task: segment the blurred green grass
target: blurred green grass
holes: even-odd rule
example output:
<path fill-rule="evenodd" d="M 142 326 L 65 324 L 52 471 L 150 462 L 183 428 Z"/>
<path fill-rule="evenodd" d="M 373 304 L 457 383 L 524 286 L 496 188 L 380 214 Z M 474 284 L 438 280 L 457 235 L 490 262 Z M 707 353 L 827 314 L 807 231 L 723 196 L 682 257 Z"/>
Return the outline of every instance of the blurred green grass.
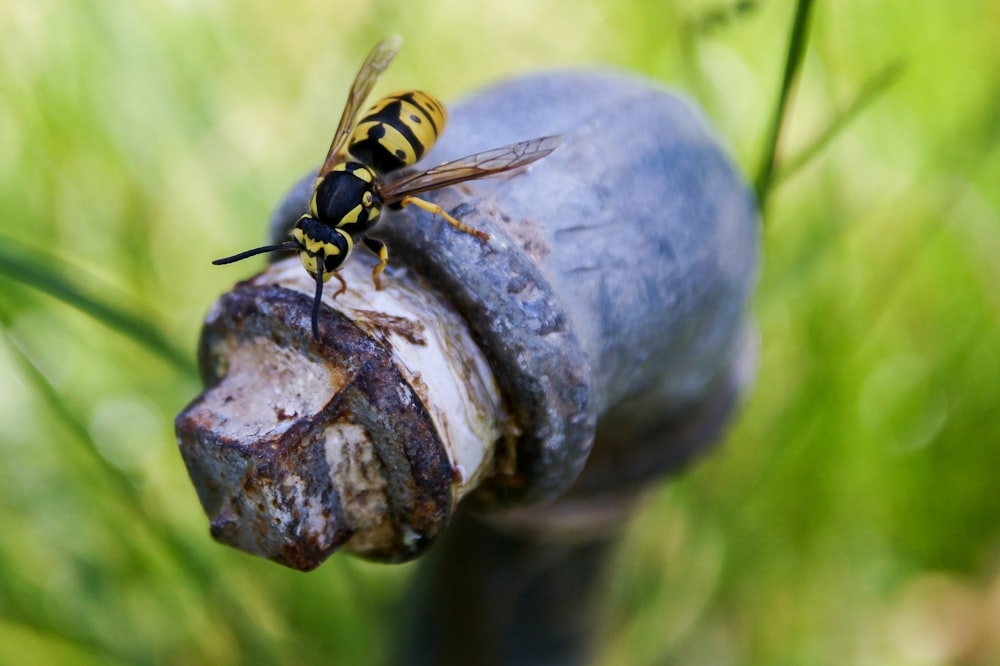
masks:
<path fill-rule="evenodd" d="M 758 383 L 723 448 L 656 493 L 630 528 L 612 583 L 603 664 L 988 664 L 1000 661 L 1000 492 L 993 476 L 1000 467 L 1000 329 L 1000 223 L 1000 53 L 994 43 L 1000 5 L 984 0 L 955 3 L 846 0 L 816 4 L 806 56 L 778 153 L 776 187 L 769 196 L 761 283 L 754 309 L 762 340 Z M 209 260 L 262 240 L 267 215 L 288 184 L 321 159 L 351 76 L 365 51 L 386 33 L 400 32 L 407 42 L 381 89 L 420 85 L 450 100 L 504 76 L 549 66 L 591 64 L 629 68 L 688 91 L 704 106 L 750 181 L 764 153 L 795 3 L 762 2 L 749 12 L 719 13 L 725 1 L 460 2 L 262 3 L 40 0 L 0 5 L 0 250 L 18 257 L 52 256 L 43 266 L 124 314 L 152 324 L 172 349 L 192 349 L 204 310 L 234 279 Z M 191 370 L 39 292 L 0 275 L 0 663 L 369 663 L 380 658 L 392 636 L 391 612 L 409 570 L 336 557 L 308 577 L 215 545 L 175 448 L 171 418 L 199 389 Z M 794 173 L 781 172 L 839 120 L 871 81 L 898 62 L 903 73 Z"/>

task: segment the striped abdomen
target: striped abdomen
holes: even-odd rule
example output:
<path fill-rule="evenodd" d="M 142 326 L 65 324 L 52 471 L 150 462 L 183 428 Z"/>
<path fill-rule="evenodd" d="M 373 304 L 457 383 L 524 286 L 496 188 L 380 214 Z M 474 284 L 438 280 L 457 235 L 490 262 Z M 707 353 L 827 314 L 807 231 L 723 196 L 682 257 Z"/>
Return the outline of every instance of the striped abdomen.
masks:
<path fill-rule="evenodd" d="M 382 174 L 414 164 L 431 148 L 444 128 L 447 116 L 443 105 L 432 95 L 419 91 L 407 91 L 388 96 L 380 100 L 361 117 L 347 142 L 347 151 L 352 159 L 372 167 L 377 173 Z"/>

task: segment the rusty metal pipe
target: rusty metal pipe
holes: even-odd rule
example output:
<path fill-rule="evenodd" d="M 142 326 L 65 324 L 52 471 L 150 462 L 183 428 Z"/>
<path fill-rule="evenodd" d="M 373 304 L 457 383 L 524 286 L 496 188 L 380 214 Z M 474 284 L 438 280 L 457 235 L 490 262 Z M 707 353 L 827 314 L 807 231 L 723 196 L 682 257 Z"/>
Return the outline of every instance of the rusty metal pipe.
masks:
<path fill-rule="evenodd" d="M 591 498 L 610 493 L 625 497 L 645 481 L 675 467 L 715 440 L 749 374 L 745 314 L 758 259 L 758 220 L 751 194 L 698 113 L 684 100 L 645 80 L 607 72 L 557 72 L 518 79 L 489 89 L 452 108 L 450 125 L 424 165 L 537 136 L 562 133 L 564 141 L 555 152 L 516 175 L 440 190 L 429 197 L 464 222 L 491 235 L 485 243 L 418 209 L 390 214 L 378 233 L 392 252 L 383 292 L 374 292 L 362 260 L 344 268 L 350 291 L 321 309 L 322 343 L 313 342 L 309 324 L 312 285 L 301 267 L 283 261 L 222 297 L 211 310 L 200 342 L 200 361 L 207 390 L 178 416 L 176 424 L 182 453 L 218 540 L 297 568 L 310 569 L 341 546 L 375 560 L 400 561 L 420 553 L 447 525 L 459 501 L 508 524 L 543 531 L 571 525 Z M 272 219 L 272 233 L 279 241 L 305 207 L 312 175 L 293 188 Z M 581 527 L 591 531 L 598 521 L 591 511 Z M 428 346 L 440 350 L 434 359 L 425 358 Z"/>

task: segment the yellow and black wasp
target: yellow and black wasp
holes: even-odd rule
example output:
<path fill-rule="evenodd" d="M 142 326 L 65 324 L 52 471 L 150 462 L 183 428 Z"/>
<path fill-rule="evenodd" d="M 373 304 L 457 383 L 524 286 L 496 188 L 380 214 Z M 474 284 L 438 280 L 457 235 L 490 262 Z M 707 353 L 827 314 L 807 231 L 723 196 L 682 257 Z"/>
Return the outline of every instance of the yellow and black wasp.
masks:
<path fill-rule="evenodd" d="M 414 165 L 436 141 L 444 127 L 447 115 L 444 106 L 431 94 L 413 90 L 386 96 L 358 119 L 358 111 L 400 47 L 402 39 L 395 34 L 383 40 L 371 51 L 355 78 L 331 146 L 315 180 L 309 210 L 297 220 L 291 232 L 291 239 L 279 244 L 260 247 L 212 262 L 219 266 L 264 253 L 280 251 L 297 251 L 306 271 L 317 281 L 312 313 L 312 333 L 319 340 L 318 318 L 324 282 L 335 276 L 341 285 L 334 298 L 347 288 L 338 272 L 359 240 L 379 258 L 371 274 L 376 288 L 380 288 L 379 276 L 388 263 L 388 252 L 383 242 L 367 236 L 378 223 L 383 205 L 401 208 L 411 204 L 445 218 L 453 227 L 487 241 L 489 236 L 458 221 L 439 206 L 414 196 L 420 193 L 469 180 L 493 176 L 531 163 L 553 152 L 560 142 L 560 136 L 542 137 L 475 154 L 412 174 L 401 169 Z"/>

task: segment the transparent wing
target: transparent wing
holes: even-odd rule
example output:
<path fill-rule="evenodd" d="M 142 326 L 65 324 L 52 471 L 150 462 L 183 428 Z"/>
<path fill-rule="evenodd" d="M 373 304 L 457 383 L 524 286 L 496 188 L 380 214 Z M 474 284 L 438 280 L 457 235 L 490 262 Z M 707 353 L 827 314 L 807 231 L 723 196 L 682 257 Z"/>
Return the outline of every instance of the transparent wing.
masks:
<path fill-rule="evenodd" d="M 358 112 L 367 99 L 373 87 L 394 58 L 402 43 L 402 38 L 398 35 L 391 35 L 383 40 L 373 48 L 357 73 L 349 93 L 341 118 L 325 160 L 319 171 L 319 177 L 327 174 L 342 158 L 341 154 L 345 142 L 353 129 Z"/>
<path fill-rule="evenodd" d="M 386 184 L 381 190 L 382 200 L 391 205 L 407 196 L 439 188 L 469 180 L 490 177 L 524 166 L 540 159 L 551 153 L 561 143 L 562 135 L 553 135 L 512 144 L 499 148 L 478 153 L 453 161 L 445 163 L 424 171 L 404 176 L 400 179 Z"/>

